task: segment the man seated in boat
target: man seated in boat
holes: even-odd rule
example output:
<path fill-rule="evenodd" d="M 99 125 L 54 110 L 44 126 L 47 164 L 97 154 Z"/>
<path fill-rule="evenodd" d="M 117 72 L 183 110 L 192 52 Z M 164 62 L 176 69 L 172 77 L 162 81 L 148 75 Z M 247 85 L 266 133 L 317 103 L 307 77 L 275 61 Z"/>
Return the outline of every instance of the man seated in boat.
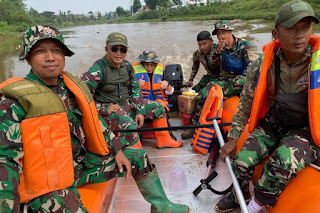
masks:
<path fill-rule="evenodd" d="M 64 43 L 64 38 L 56 28 L 46 25 L 38 25 L 29 28 L 23 35 L 23 52 L 19 55 L 20 60 L 26 60 L 31 67 L 29 74 L 24 78 L 11 78 L 0 85 L 0 132 L 0 212 L 19 212 L 20 204 L 25 202 L 29 212 L 88 212 L 81 200 L 77 187 L 86 184 L 104 182 L 116 177 L 121 177 L 125 174 L 127 178 L 131 173 L 144 197 L 151 205 L 151 212 L 187 212 L 189 207 L 171 203 L 166 196 L 155 168 L 150 162 L 144 150 L 130 147 L 130 143 L 124 139 L 116 136 L 110 131 L 107 124 L 98 114 L 92 97 L 85 83 L 80 79 L 65 71 L 65 56 L 70 56 L 74 54 Z"/>
<path fill-rule="evenodd" d="M 220 69 L 219 65 L 215 65 L 211 63 L 210 58 L 210 54 L 212 50 L 213 46 L 213 39 L 209 31 L 202 31 L 198 33 L 197 38 L 198 47 L 199 47 L 193 54 L 193 61 L 192 70 L 189 79 L 186 83 L 187 88 L 188 87 L 193 87 L 193 89 L 197 92 L 201 90 L 203 88 L 210 82 L 219 76 L 220 70 Z M 200 64 L 202 64 L 207 73 L 203 75 L 199 82 L 199 83 L 193 86 L 193 85 L 193 82 L 199 70 L 200 66 Z"/>
<path fill-rule="evenodd" d="M 164 73 L 164 65 L 160 61 L 159 57 L 157 56 L 156 52 L 152 51 L 144 51 L 140 56 L 139 54 L 138 62 L 136 62 L 132 65 L 137 79 L 138 80 L 138 84 L 142 92 L 144 98 L 150 100 L 155 100 L 163 105 L 168 112 L 169 110 L 169 106 L 167 99 L 167 95 L 172 95 L 174 91 L 174 86 L 170 85 Z"/>
<path fill-rule="evenodd" d="M 165 66 L 161 63 L 159 58 L 155 52 L 150 50 L 151 51 L 143 51 L 143 53 L 139 55 L 137 62 L 133 63 L 133 67 L 136 77 L 138 81 L 138 84 L 142 92 L 144 98 L 151 101 L 156 101 L 160 103 L 165 108 L 166 112 L 166 117 L 169 114 L 167 114 L 170 110 L 168 100 L 168 95 L 172 95 L 175 89 L 174 86 L 169 83 L 170 81 L 165 73 Z M 155 138 L 154 131 L 149 133 L 143 133 L 141 138 Z M 149 123 L 148 127 L 152 128 L 153 127 L 152 123 Z M 174 135 L 169 131 L 172 138 L 175 139 Z M 170 126 L 169 121 L 168 124 Z"/>
<path fill-rule="evenodd" d="M 319 150 L 320 140 L 317 134 L 320 130 L 319 117 L 319 105 L 318 101 L 319 93 L 319 56 L 320 40 L 318 36 L 312 35 L 312 22 L 320 23 L 309 3 L 295 0 L 284 4 L 280 9 L 275 19 L 275 27 L 272 31 L 273 41 L 263 47 L 264 54 L 250 65 L 247 71 L 247 76 L 238 108 L 238 112 L 234 115 L 231 129 L 228 135 L 228 141 L 221 149 L 220 157 L 224 160 L 229 155 L 233 160 L 233 169 L 246 200 L 250 200 L 249 183 L 253 176 L 255 166 L 262 163 L 263 159 L 273 153 L 265 164 L 261 177 L 254 187 L 254 195 L 247 207 L 249 212 L 259 212 L 263 206 L 274 207 L 280 195 L 290 180 L 307 165 L 312 163 L 319 159 Z M 218 212 L 227 212 L 239 206 L 233 190 L 220 200 L 215 207 Z M 251 134 L 237 155 L 235 155 L 239 137 L 250 118 L 249 129 Z"/>
<path fill-rule="evenodd" d="M 155 101 L 149 101 L 144 99 L 134 73 L 131 63 L 125 60 L 127 55 L 128 47 L 127 37 L 120 33 L 116 32 L 108 35 L 105 48 L 106 55 L 96 61 L 90 69 L 82 75 L 82 79 L 86 82 L 93 96 L 99 112 L 108 124 L 111 130 L 134 129 L 142 127 L 146 118 L 153 120 L 153 124 L 155 128 L 168 127 L 166 112 L 162 104 Z M 173 148 L 180 147 L 184 144 L 182 142 L 173 140 L 170 136 L 169 131 L 155 132 L 157 139 L 157 148 Z M 124 138 L 131 143 L 140 144 L 139 136 L 137 132 L 123 132 L 118 135 Z"/>
<path fill-rule="evenodd" d="M 195 103 L 194 111 L 191 118 L 191 124 L 197 124 L 204 104 L 211 88 L 216 84 L 220 85 L 223 89 L 224 97 L 227 98 L 234 96 L 239 96 L 245 81 L 245 73 L 248 65 L 254 58 L 253 53 L 250 49 L 250 42 L 246 40 L 234 36 L 232 32 L 235 28 L 230 25 L 229 21 L 223 20 L 215 23 L 212 35 L 216 35 L 218 39 L 218 44 L 213 44 L 210 55 L 207 59 L 208 66 L 213 67 L 218 67 L 218 72 L 207 81 L 205 83 L 201 88 L 193 87 L 198 93 Z M 181 134 L 182 138 L 187 139 L 192 137 L 194 129 L 188 129 Z M 190 86 L 189 82 L 187 82 L 186 86 Z M 190 74 L 193 78 L 194 75 Z M 202 79 L 200 82 L 204 82 Z M 199 43 L 199 48 L 201 47 Z"/>

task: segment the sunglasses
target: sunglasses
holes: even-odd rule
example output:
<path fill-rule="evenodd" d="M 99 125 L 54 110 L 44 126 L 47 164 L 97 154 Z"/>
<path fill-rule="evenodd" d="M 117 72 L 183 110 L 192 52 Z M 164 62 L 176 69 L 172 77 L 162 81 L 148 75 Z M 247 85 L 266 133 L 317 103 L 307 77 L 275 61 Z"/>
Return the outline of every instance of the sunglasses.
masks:
<path fill-rule="evenodd" d="M 111 46 L 111 51 L 116 53 L 116 51 L 117 53 L 119 49 L 121 53 L 127 53 L 127 48 L 125 47 L 120 47 L 120 48 L 117 46 Z"/>

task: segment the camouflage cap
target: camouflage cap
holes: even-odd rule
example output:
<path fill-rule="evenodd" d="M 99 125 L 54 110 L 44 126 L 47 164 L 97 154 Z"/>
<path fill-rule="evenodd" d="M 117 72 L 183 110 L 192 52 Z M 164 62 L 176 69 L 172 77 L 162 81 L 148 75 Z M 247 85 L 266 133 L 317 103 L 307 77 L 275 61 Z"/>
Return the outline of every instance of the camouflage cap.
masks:
<path fill-rule="evenodd" d="M 107 38 L 106 43 L 107 44 L 111 45 L 112 46 L 117 45 L 121 45 L 127 47 L 128 47 L 128 43 L 127 38 L 126 36 L 122 34 L 117 32 L 112 32 L 114 33 L 110 33 Z"/>
<path fill-rule="evenodd" d="M 23 50 L 20 54 L 19 56 L 19 60 L 23 60 L 27 58 L 28 54 L 34 45 L 39 41 L 43 39 L 55 39 L 59 41 L 64 49 L 65 49 L 65 56 L 72 56 L 74 53 L 70 50 L 68 48 L 64 43 L 64 39 L 61 33 L 55 28 L 51 26 L 47 25 L 35 25 L 37 26 L 29 27 L 23 34 L 23 38 L 22 45 L 24 49 Z"/>
<path fill-rule="evenodd" d="M 160 60 L 158 56 L 157 57 L 156 52 L 152 51 L 142 51 L 144 52 L 140 55 L 139 56 L 138 60 L 141 62 L 151 62 L 158 63 Z"/>
<path fill-rule="evenodd" d="M 228 20 L 223 20 L 216 22 L 214 26 L 214 30 L 212 31 L 212 35 L 216 35 L 217 32 L 215 31 L 220 30 L 227 30 L 231 31 L 235 29 L 234 27 L 231 27 Z"/>
<path fill-rule="evenodd" d="M 297 0 L 296 0 L 285 3 L 282 7 L 281 7 L 275 19 L 275 28 L 279 23 L 283 26 L 288 28 L 291 27 L 301 20 L 306 17 L 312 17 L 314 22 L 318 24 L 319 23 L 319 19 L 315 16 L 314 12 L 310 4 L 306 2 Z"/>

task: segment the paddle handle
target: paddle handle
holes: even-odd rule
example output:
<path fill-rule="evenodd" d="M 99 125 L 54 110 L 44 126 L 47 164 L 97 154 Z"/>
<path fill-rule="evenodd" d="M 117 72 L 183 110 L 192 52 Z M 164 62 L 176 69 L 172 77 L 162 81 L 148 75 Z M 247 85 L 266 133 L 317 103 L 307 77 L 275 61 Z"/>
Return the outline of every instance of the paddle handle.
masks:
<path fill-rule="evenodd" d="M 229 156 L 228 155 L 225 159 L 226 162 L 232 179 L 233 184 L 240 206 L 243 213 L 248 213 L 247 206 L 243 195 L 239 184 L 232 168 L 231 163 Z M 213 123 L 215 131 L 217 135 L 220 146 L 221 147 L 223 147 L 225 143 L 221 133 L 220 128 L 216 120 L 217 119 L 213 119 Z"/>

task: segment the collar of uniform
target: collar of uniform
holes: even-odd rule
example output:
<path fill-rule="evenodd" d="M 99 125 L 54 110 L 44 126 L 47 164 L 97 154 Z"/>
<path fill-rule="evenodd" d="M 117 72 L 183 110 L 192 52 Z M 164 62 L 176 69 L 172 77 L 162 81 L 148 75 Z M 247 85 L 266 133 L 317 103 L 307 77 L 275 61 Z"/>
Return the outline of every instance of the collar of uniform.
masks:
<path fill-rule="evenodd" d="M 305 53 L 304 55 L 297 63 L 301 61 L 304 61 L 307 57 L 307 59 L 311 58 L 313 50 L 313 46 L 312 45 L 308 43 L 305 49 Z M 283 60 L 282 51 L 282 50 L 280 47 L 276 52 L 276 55 L 281 59 L 279 60 Z"/>
<path fill-rule="evenodd" d="M 202 51 L 198 50 L 201 56 L 210 56 L 210 53 L 203 53 Z"/>
<path fill-rule="evenodd" d="M 36 81 L 41 85 L 46 86 L 46 84 L 34 74 L 32 70 L 31 69 L 29 73 L 26 77 L 26 79 L 32 81 Z"/>
<path fill-rule="evenodd" d="M 31 81 L 35 81 L 39 83 L 40 85 L 47 86 L 43 81 L 34 74 L 32 70 L 30 70 L 29 74 L 24 78 Z M 64 85 L 63 80 L 61 74 L 58 79 L 59 84 L 60 83 L 63 83 Z"/>
<path fill-rule="evenodd" d="M 107 66 L 112 67 L 116 69 L 118 68 L 114 66 L 106 57 L 106 54 L 103 58 L 103 60 L 106 65 Z M 121 65 L 120 63 L 120 68 L 124 67 L 125 65 L 124 61 L 122 61 Z"/>

